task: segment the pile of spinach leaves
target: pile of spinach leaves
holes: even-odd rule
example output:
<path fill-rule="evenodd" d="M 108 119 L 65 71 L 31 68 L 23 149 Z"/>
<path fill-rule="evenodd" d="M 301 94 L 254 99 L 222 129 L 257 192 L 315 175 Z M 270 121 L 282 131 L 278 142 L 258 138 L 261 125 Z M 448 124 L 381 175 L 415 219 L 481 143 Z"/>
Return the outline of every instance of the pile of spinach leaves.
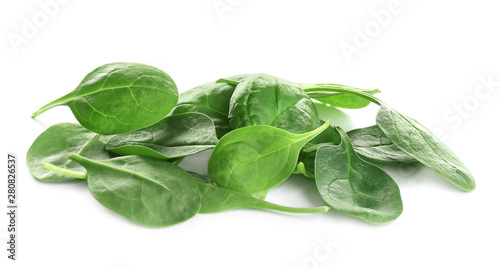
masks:
<path fill-rule="evenodd" d="M 396 219 L 402 212 L 403 207 L 399 188 L 393 179 L 374 163 L 401 165 L 423 164 L 449 182 L 466 191 L 474 191 L 475 183 L 470 172 L 452 151 L 430 131 L 415 120 L 395 110 L 374 96 L 378 89 L 367 90 L 336 84 L 298 84 L 265 74 L 239 75 L 204 84 L 179 94 L 172 78 L 163 71 L 148 65 L 133 63 L 110 63 L 102 66 L 89 73 L 74 91 L 42 107 L 33 118 L 58 105 L 68 105 L 79 123 L 62 123 L 51 126 L 39 135 L 27 152 L 27 163 L 30 173 L 39 181 L 85 181 L 96 200 L 111 210 L 139 224 L 154 227 L 170 226 L 187 220 L 198 213 L 211 213 L 240 208 L 254 208 L 293 213 L 308 213 L 325 212 L 330 209 L 374 223 L 383 223 Z M 319 193 L 325 202 L 325 206 L 308 208 L 288 207 L 264 201 L 268 191 L 288 179 L 293 174 L 301 174 L 315 181 Z M 347 132 L 320 119 L 316 107 L 318 101 L 333 107 L 353 109 L 363 108 L 372 103 L 380 106 L 375 125 Z M 208 174 L 198 174 L 187 171 L 177 165 L 184 157 L 196 154 L 206 150 L 213 150 L 208 163 Z"/>

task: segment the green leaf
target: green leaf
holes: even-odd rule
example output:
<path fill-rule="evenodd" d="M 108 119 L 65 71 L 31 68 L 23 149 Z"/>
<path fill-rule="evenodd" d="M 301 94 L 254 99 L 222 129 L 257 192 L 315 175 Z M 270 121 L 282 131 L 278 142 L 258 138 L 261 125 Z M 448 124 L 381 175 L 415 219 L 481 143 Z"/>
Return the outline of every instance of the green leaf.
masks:
<path fill-rule="evenodd" d="M 291 175 L 295 168 L 300 150 L 304 145 L 328 127 L 328 122 L 313 131 L 303 134 L 293 134 L 278 128 L 267 126 L 251 126 L 235 130 L 225 135 L 215 147 L 209 160 L 209 164 L 208 168 L 210 177 L 217 185 L 243 193 L 252 194 L 267 190 L 283 182 Z"/>
<path fill-rule="evenodd" d="M 391 142 L 408 155 L 414 158 L 445 179 L 460 188 L 466 191 L 473 191 L 475 188 L 475 182 L 471 173 L 453 152 L 429 130 L 415 120 L 398 112 L 382 102 L 381 107 L 377 115 L 377 124 L 385 134 Z"/>
<path fill-rule="evenodd" d="M 370 223 L 383 223 L 396 219 L 402 212 L 403 207 L 399 189 L 397 185 L 388 174 L 379 168 L 364 161 L 358 157 L 353 148 L 346 133 L 337 126 L 337 130 L 340 134 L 343 142 L 339 145 L 324 145 L 319 147 L 317 151 L 315 163 L 315 178 L 317 186 L 322 197 L 333 209 L 347 215 L 358 217 Z"/>
<path fill-rule="evenodd" d="M 199 211 L 201 204 L 200 192 L 194 179 L 188 172 L 177 166 L 166 161 L 142 156 L 127 156 L 114 158 L 109 160 L 95 161 L 72 153 L 70 158 L 84 166 L 87 171 L 87 180 L 90 191 L 97 201 L 109 209 L 137 223 L 152 227 L 161 227 L 173 225 L 187 220 L 195 215 Z"/>
<path fill-rule="evenodd" d="M 176 104 L 178 99 L 177 87 L 169 75 L 158 69 L 147 65 L 135 63 L 110 63 L 102 66 L 89 73 L 75 90 L 64 96 L 44 106 L 34 113 L 33 118 L 55 106 L 64 105 L 69 106 L 78 121 L 86 128 L 100 134 L 115 134 L 124 133 L 151 125 L 166 116 Z"/>
<path fill-rule="evenodd" d="M 348 86 L 338 84 L 324 83 L 320 83 L 316 84 L 299 84 L 310 97 L 315 99 L 323 103 L 328 104 L 335 107 L 353 109 L 363 108 L 369 105 L 371 101 L 365 98 L 355 95 L 347 93 L 350 91 L 356 91 L 361 92 L 372 95 L 377 93 L 381 93 L 379 89 L 366 89 L 356 88 Z"/>
<path fill-rule="evenodd" d="M 313 102 L 301 88 L 295 84 L 279 78 L 264 74 L 252 75 L 247 78 L 242 80 L 237 86 L 230 100 L 229 117 L 229 122 L 234 129 L 254 125 L 266 125 L 273 126 L 294 133 L 304 133 L 317 128 L 320 124 L 318 114 Z"/>
<path fill-rule="evenodd" d="M 98 160 L 109 159 L 115 155 L 105 149 L 105 144 L 110 137 L 96 134 L 90 131 L 78 124 L 70 123 L 61 123 L 52 126 L 47 129 L 37 137 L 27 152 L 26 161 L 29 172 L 37 179 L 43 181 L 69 181 L 81 178 L 81 173 L 85 171 L 82 167 L 67 157 L 72 154 L 77 154 Z M 57 167 L 60 172 L 53 172 L 46 167 Z M 66 174 L 61 174 L 62 170 L 70 171 Z"/>
<path fill-rule="evenodd" d="M 400 165 L 419 163 L 415 159 L 402 151 L 389 140 L 379 126 L 375 125 L 369 127 L 352 130 L 347 133 L 355 150 L 358 154 L 366 159 L 387 164 Z"/>
<path fill-rule="evenodd" d="M 226 83 L 218 83 L 212 82 L 202 85 L 201 85 L 181 93 L 178 104 L 174 108 L 171 113 L 173 115 L 189 112 L 196 112 L 205 114 L 211 118 L 215 125 L 218 139 L 233 129 L 230 126 L 228 117 L 229 107 L 229 102 L 235 88 L 235 85 L 231 85 Z"/>
<path fill-rule="evenodd" d="M 283 206 L 268 202 L 250 195 L 217 186 L 206 176 L 192 173 L 193 177 L 197 180 L 198 186 L 200 190 L 202 201 L 199 213 L 212 213 L 235 209 L 242 208 L 251 208 L 271 210 L 292 213 L 318 213 L 325 212 L 329 210 L 328 206 L 309 208 L 300 208 Z"/>
<path fill-rule="evenodd" d="M 143 155 L 161 159 L 168 159 L 184 157 L 190 155 L 214 148 L 218 141 L 215 130 L 214 122 L 206 115 L 201 113 L 183 113 L 169 116 L 151 126 L 138 130 L 123 134 L 116 135 L 108 141 L 106 148 L 115 153 L 122 155 Z"/>

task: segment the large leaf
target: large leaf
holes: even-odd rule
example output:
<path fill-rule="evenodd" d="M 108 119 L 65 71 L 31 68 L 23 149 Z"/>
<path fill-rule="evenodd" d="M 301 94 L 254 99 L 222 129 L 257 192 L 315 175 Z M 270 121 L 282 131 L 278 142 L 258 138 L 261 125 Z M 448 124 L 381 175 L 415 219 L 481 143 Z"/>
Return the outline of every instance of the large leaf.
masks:
<path fill-rule="evenodd" d="M 201 204 L 200 194 L 195 180 L 188 172 L 177 166 L 166 161 L 142 156 L 127 156 L 114 158 L 109 160 L 97 161 L 73 154 L 69 157 L 83 166 L 87 171 L 87 180 L 90 191 L 97 201 L 106 207 L 131 220 L 140 224 L 153 227 L 163 227 L 183 222 L 194 216 L 199 211 Z"/>
<path fill-rule="evenodd" d="M 158 69 L 147 65 L 135 63 L 111 63 L 101 66 L 88 74 L 74 91 L 44 106 L 38 111 L 33 114 L 33 118 L 53 107 L 61 105 L 69 106 L 78 121 L 86 128 L 100 134 L 115 134 L 127 132 L 148 126 L 158 121 L 167 115 L 177 103 L 178 95 L 176 85 L 169 75 Z"/>

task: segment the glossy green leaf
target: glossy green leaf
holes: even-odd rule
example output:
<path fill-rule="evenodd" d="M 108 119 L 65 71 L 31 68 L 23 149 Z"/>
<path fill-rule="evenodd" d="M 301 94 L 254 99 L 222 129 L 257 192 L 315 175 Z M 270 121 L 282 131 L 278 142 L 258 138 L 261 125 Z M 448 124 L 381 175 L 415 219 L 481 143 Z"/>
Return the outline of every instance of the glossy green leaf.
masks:
<path fill-rule="evenodd" d="M 199 213 L 212 213 L 235 209 L 242 208 L 251 208 L 271 210 L 293 213 L 312 213 L 325 212 L 329 210 L 328 206 L 309 208 L 300 208 L 283 206 L 268 202 L 254 196 L 235 191 L 215 185 L 209 178 L 210 177 L 197 174 L 192 174 L 197 180 L 198 186 L 200 190 L 202 202 L 201 203 L 201 207 Z"/>
<path fill-rule="evenodd" d="M 466 191 L 473 191 L 475 188 L 475 182 L 471 173 L 454 153 L 428 129 L 415 120 L 398 112 L 387 105 L 383 103 L 377 115 L 377 124 L 385 134 L 391 142 L 404 152 L 414 158 L 445 179 L 460 188 Z"/>
<path fill-rule="evenodd" d="M 366 93 L 372 95 L 377 93 L 381 93 L 379 89 L 366 89 L 356 88 L 338 84 L 324 83 L 319 83 L 317 84 L 299 84 L 310 97 L 315 99 L 323 103 L 328 104 L 335 107 L 353 109 L 364 108 L 370 104 L 370 100 L 365 99 L 355 95 L 344 92 L 338 92 L 341 91 L 351 91 L 353 90 Z"/>
<path fill-rule="evenodd" d="M 142 156 L 127 156 L 114 158 L 109 160 L 96 161 L 72 153 L 70 158 L 83 166 L 87 171 L 87 180 L 90 191 L 97 201 L 109 209 L 133 221 L 143 225 L 154 227 L 161 227 L 173 225 L 187 220 L 195 215 L 199 211 L 201 204 L 200 192 L 194 179 L 189 173 L 181 168 L 166 161 Z"/>
<path fill-rule="evenodd" d="M 108 141 L 106 148 L 115 153 L 122 155 L 143 155 L 161 159 L 168 159 L 184 157 L 190 155 L 214 148 L 218 141 L 213 121 L 204 113 L 190 113 L 178 114 L 169 116 L 156 123 L 151 126 L 138 130 L 127 133 L 116 135 Z"/>
<path fill-rule="evenodd" d="M 37 179 L 43 181 L 67 181 L 76 180 L 75 176 L 85 171 L 80 165 L 68 159 L 68 156 L 75 153 L 98 160 L 109 159 L 115 155 L 105 149 L 105 144 L 110 137 L 96 134 L 88 130 L 79 124 L 69 123 L 61 123 L 52 126 L 47 129 L 37 137 L 27 152 L 26 161 L 29 172 Z M 44 166 L 53 166 L 70 172 L 70 176 L 49 170 Z"/>
<path fill-rule="evenodd" d="M 169 75 L 158 69 L 147 65 L 135 63 L 111 63 L 102 66 L 89 73 L 75 90 L 64 96 L 44 106 L 34 113 L 33 118 L 55 106 L 64 105 L 69 106 L 78 121 L 86 128 L 100 134 L 119 134 L 146 127 L 158 121 L 167 115 L 177 103 L 178 95 L 176 85 Z"/>
<path fill-rule="evenodd" d="M 329 122 L 312 131 L 304 134 L 294 134 L 275 127 L 261 125 L 259 126 L 253 126 L 237 129 L 225 135 L 215 147 L 209 160 L 209 164 L 208 168 L 210 177 L 217 185 L 243 193 L 252 194 L 267 190 L 285 181 L 295 169 L 299 153 L 302 147 L 308 142 L 328 127 Z"/>
<path fill-rule="evenodd" d="M 316 128 L 320 125 L 318 114 L 313 102 L 301 88 L 297 85 L 288 81 L 279 78 L 264 74 L 258 74 L 242 80 L 237 86 L 230 100 L 229 117 L 229 122 L 234 129 L 254 125 L 266 125 L 273 126 L 294 133 L 304 133 L 312 130 Z"/>
<path fill-rule="evenodd" d="M 335 128 L 339 131 L 343 142 L 339 145 L 324 145 L 319 147 L 317 151 L 315 163 L 315 180 L 320 193 L 325 202 L 330 205 L 333 209 L 347 215 L 358 217 L 370 223 L 383 223 L 396 219 L 402 212 L 403 207 L 399 189 L 397 185 L 388 174 L 379 168 L 366 162 L 357 156 L 352 146 L 346 133 L 339 128 Z"/>
<path fill-rule="evenodd" d="M 180 94 L 179 101 L 172 111 L 172 115 L 180 114 L 188 112 L 195 112 L 202 113 L 210 117 L 214 123 L 216 128 L 217 135 L 218 139 L 233 129 L 230 127 L 228 116 L 230 99 L 236 86 L 225 83 L 218 83 L 212 82 L 195 87 Z"/>
<path fill-rule="evenodd" d="M 402 151 L 390 141 L 380 128 L 379 126 L 375 125 L 369 127 L 352 130 L 347 133 L 356 152 L 361 156 L 369 160 L 370 160 L 387 164 L 393 164 L 397 165 L 412 164 L 419 163 L 415 159 Z"/>

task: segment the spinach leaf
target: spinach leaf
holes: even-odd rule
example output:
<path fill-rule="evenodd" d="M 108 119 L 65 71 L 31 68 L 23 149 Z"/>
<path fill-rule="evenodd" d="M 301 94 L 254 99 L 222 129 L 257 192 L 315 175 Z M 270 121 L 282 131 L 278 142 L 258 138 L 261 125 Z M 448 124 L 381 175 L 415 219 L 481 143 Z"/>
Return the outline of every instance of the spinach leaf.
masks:
<path fill-rule="evenodd" d="M 294 133 L 304 133 L 317 128 L 320 124 L 318 114 L 313 102 L 301 88 L 297 85 L 288 81 L 279 78 L 264 74 L 252 75 L 238 83 L 230 100 L 229 113 L 229 122 L 234 129 L 254 125 L 269 125 Z"/>
<path fill-rule="evenodd" d="M 178 95 L 176 85 L 169 75 L 158 69 L 147 65 L 135 63 L 111 63 L 99 67 L 87 75 L 76 89 L 68 94 L 44 106 L 34 113 L 33 118 L 49 109 L 61 105 L 69 106 L 78 121 L 86 128 L 100 134 L 115 134 L 124 133 L 151 125 L 166 116 L 177 103 Z"/>
<path fill-rule="evenodd" d="M 206 115 L 199 113 L 183 113 L 169 116 L 154 124 L 145 128 L 127 133 L 116 135 L 108 141 L 106 148 L 115 153 L 122 155 L 143 155 L 161 159 L 166 159 L 179 158 L 198 153 L 205 150 L 214 148 L 218 141 L 215 130 L 214 122 Z"/>
<path fill-rule="evenodd" d="M 357 154 L 366 159 L 387 164 L 401 165 L 419 163 L 415 159 L 402 151 L 389 140 L 379 126 L 375 125 L 369 127 L 352 130 L 347 133 Z"/>
<path fill-rule="evenodd" d="M 471 173 L 453 152 L 429 130 L 415 120 L 398 112 L 387 105 L 383 103 L 377 115 L 377 124 L 392 143 L 393 143 L 404 152 L 417 160 L 451 183 L 466 191 L 473 191 L 475 188 L 475 182 Z"/>
<path fill-rule="evenodd" d="M 292 173 L 296 165 L 299 153 L 302 147 L 308 142 L 328 127 L 328 122 L 313 131 L 303 134 L 294 134 L 278 128 L 263 125 L 246 127 L 235 130 L 225 135 L 219 142 L 214 149 L 210 158 L 208 168 L 210 178 L 218 185 L 222 187 L 249 194 L 253 194 L 267 190 L 285 181 Z"/>
<path fill-rule="evenodd" d="M 211 118 L 215 125 L 218 139 L 233 129 L 230 126 L 228 117 L 229 109 L 229 102 L 235 88 L 236 86 L 225 83 L 218 83 L 212 82 L 193 88 L 182 93 L 180 95 L 178 104 L 175 106 L 171 113 L 173 115 L 189 112 L 196 112 L 205 114 Z"/>
<path fill-rule="evenodd" d="M 329 210 L 328 206 L 309 208 L 300 208 L 283 206 L 268 202 L 250 195 L 220 187 L 213 183 L 208 176 L 192 173 L 193 177 L 197 180 L 201 195 L 201 207 L 199 213 L 212 213 L 241 208 L 252 208 L 272 210 L 293 213 L 314 213 L 325 212 Z"/>
<path fill-rule="evenodd" d="M 339 90 L 354 90 L 362 92 L 373 95 L 373 94 L 380 93 L 380 89 L 366 89 L 356 88 L 348 86 L 337 84 L 329 84 L 327 83 L 323 84 L 299 84 L 310 97 L 315 99 L 323 103 L 328 104 L 335 107 L 353 109 L 363 108 L 369 105 L 370 101 L 364 98 L 361 98 L 355 95 L 350 94 L 343 92 L 339 92 Z"/>
<path fill-rule="evenodd" d="M 111 137 L 96 134 L 90 131 L 78 124 L 70 123 L 61 123 L 52 126 L 47 129 L 37 137 L 27 152 L 26 161 L 28 169 L 32 176 L 41 181 L 71 181 L 82 177 L 81 174 L 84 170 L 81 166 L 67 158 L 67 157 L 73 153 L 99 160 L 108 159 L 114 156 L 114 154 L 105 150 L 105 143 Z M 60 172 L 52 172 L 49 168 L 58 166 Z M 60 173 L 65 169 L 65 174 Z"/>
<path fill-rule="evenodd" d="M 319 147 L 317 151 L 315 163 L 315 180 L 320 193 L 324 200 L 328 204 L 335 210 L 347 215 L 358 217 L 370 223 L 383 223 L 396 219 L 402 212 L 403 207 L 399 189 L 397 185 L 388 174 L 379 168 L 364 161 L 358 157 L 353 148 L 346 133 L 338 127 L 336 127 L 342 139 L 341 145 L 324 145 Z"/>
<path fill-rule="evenodd" d="M 90 191 L 97 201 L 106 207 L 131 220 L 140 224 L 152 227 L 161 227 L 173 225 L 187 220 L 195 215 L 199 211 L 201 204 L 200 192 L 194 179 L 189 173 L 181 168 L 166 161 L 142 156 L 131 156 L 117 157 L 112 159 L 99 161 L 89 159 L 72 153 L 68 158 L 81 164 L 87 171 L 87 180 Z"/>

